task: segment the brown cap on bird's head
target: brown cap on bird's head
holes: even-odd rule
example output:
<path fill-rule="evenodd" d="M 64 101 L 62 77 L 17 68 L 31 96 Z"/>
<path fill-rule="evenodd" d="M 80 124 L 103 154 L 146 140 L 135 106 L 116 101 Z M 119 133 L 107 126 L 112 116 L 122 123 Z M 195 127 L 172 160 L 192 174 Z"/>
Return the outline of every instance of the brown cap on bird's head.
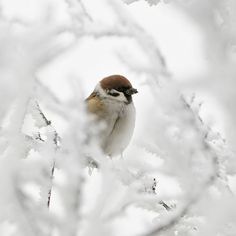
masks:
<path fill-rule="evenodd" d="M 101 87 L 106 90 L 106 89 L 111 90 L 109 89 L 114 89 L 118 91 L 123 92 L 127 95 L 131 95 L 137 93 L 138 91 L 134 88 L 132 86 L 129 80 L 123 76 L 119 75 L 113 75 L 106 77 L 100 81 Z"/>

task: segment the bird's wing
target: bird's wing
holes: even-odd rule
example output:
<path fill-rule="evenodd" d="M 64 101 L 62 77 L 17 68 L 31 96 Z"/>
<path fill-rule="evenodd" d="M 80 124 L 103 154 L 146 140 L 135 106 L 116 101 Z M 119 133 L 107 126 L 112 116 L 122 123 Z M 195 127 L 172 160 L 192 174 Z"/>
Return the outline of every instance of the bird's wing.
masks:
<path fill-rule="evenodd" d="M 99 98 L 95 92 L 94 92 L 84 101 L 87 103 L 87 107 L 88 111 L 98 116 L 99 117 L 101 117 L 104 112 L 105 108 L 104 104 L 103 103 Z"/>

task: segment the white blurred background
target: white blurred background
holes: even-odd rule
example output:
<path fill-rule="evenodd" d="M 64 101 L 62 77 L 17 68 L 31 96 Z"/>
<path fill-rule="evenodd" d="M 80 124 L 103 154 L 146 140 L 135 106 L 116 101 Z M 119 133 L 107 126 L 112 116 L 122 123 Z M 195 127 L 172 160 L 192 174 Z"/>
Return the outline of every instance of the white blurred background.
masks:
<path fill-rule="evenodd" d="M 236 129 L 234 123 L 236 111 L 235 75 L 236 3 L 232 0 L 215 1 L 183 0 L 162 1 L 154 0 L 40 0 L 1 0 L 0 5 L 0 128 L 0 180 L 1 184 L 0 211 L 0 235 L 84 235 L 88 236 L 177 235 L 231 235 L 236 235 L 235 178 L 236 169 L 235 150 Z M 84 100 L 93 90 L 100 79 L 113 74 L 125 75 L 140 92 L 134 98 L 137 114 L 134 136 L 122 159 L 118 157 L 112 160 L 105 157 L 93 142 L 86 144 L 85 139 L 89 126 L 84 108 Z M 91 151 L 101 166 L 97 169 L 85 164 L 87 150 Z"/>

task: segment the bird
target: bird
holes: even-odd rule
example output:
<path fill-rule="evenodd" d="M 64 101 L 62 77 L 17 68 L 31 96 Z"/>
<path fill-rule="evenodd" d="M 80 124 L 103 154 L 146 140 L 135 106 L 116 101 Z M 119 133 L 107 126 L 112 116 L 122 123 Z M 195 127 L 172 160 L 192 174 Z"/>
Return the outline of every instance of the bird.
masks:
<path fill-rule="evenodd" d="M 136 114 L 136 110 L 134 105 L 132 96 L 137 93 L 138 93 L 137 89 L 133 88 L 129 80 L 125 77 L 121 75 L 112 75 L 107 77 L 106 77 L 99 81 L 94 90 L 86 100 L 87 111 L 95 117 L 95 123 L 104 123 L 104 128 L 100 130 L 98 136 L 99 144 L 103 152 L 107 155 L 111 157 L 119 155 L 123 156 L 123 152 L 129 144 L 133 134 L 135 125 Z"/>

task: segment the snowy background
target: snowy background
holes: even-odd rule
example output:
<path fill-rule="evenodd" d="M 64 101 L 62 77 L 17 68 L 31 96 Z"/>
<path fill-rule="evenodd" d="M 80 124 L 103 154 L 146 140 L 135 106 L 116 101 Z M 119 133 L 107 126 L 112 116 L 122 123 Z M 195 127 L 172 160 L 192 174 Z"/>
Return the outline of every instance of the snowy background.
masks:
<path fill-rule="evenodd" d="M 232 0 L 173 0 L 167 1 L 144 0 L 0 0 L 0 7 L 0 211 L 0 236 L 34 236 L 39 235 L 68 236 L 138 236 L 171 235 L 236 236 L 236 207 L 235 203 L 236 183 L 236 161 L 235 157 L 236 133 L 235 120 L 236 112 L 235 71 L 236 53 L 236 2 Z M 95 128 L 89 122 L 84 107 L 84 100 L 92 91 L 99 80 L 111 74 L 125 75 L 140 92 L 134 98 L 137 114 L 134 136 L 122 159 L 118 157 L 111 160 L 103 155 L 94 138 L 88 141 L 88 136 Z M 98 170 L 88 163 L 87 152 L 100 164 Z"/>

